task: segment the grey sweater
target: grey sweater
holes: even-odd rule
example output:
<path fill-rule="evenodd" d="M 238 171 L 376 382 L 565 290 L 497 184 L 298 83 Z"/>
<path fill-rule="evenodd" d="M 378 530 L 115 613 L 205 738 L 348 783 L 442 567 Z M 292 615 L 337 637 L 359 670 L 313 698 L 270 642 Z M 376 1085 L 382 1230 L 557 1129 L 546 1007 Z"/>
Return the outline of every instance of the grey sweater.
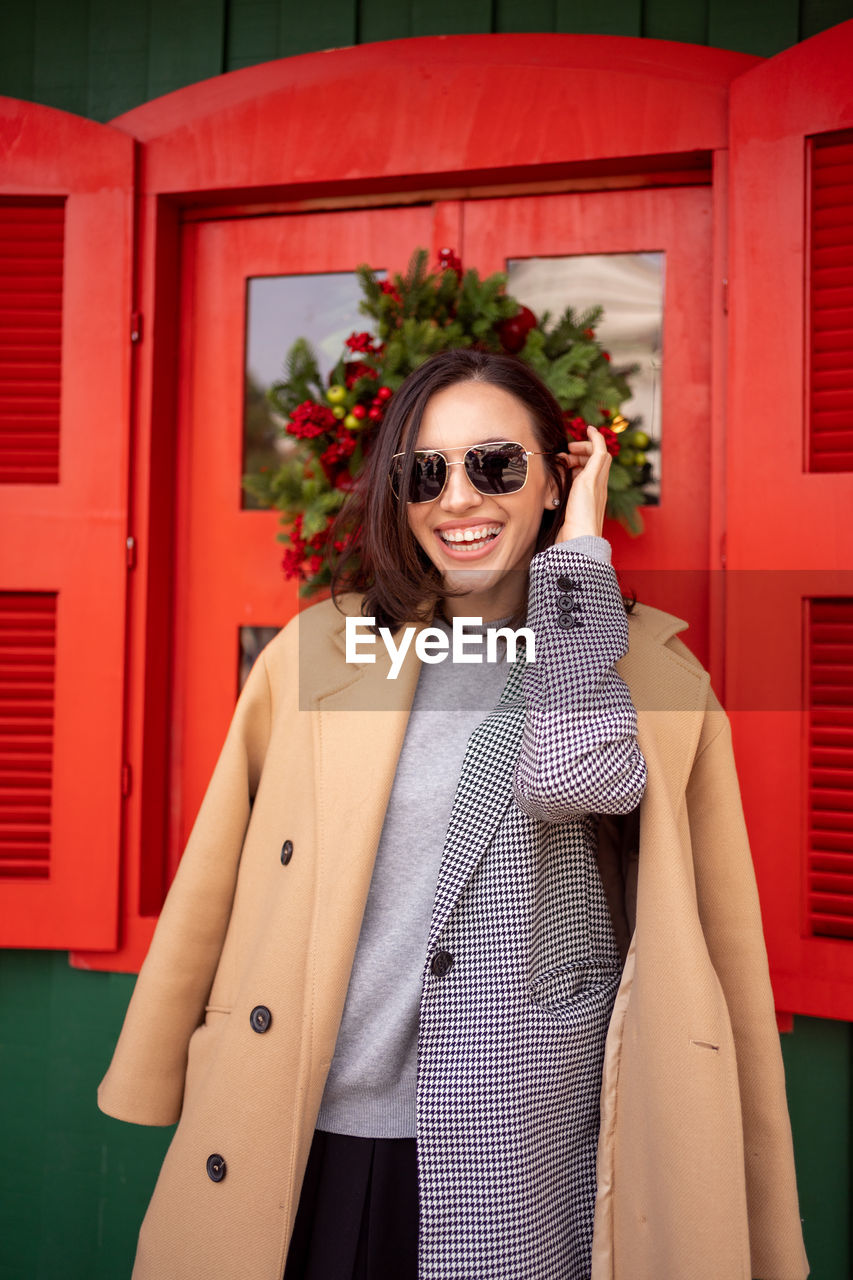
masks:
<path fill-rule="evenodd" d="M 422 664 L 379 843 L 336 1047 L 317 1120 L 318 1129 L 365 1137 L 415 1137 L 417 1042 L 423 964 L 445 835 L 469 735 L 499 701 L 508 673 L 505 646 L 499 641 L 499 662 Z M 604 538 L 574 538 L 562 546 L 609 564 L 611 547 Z"/>

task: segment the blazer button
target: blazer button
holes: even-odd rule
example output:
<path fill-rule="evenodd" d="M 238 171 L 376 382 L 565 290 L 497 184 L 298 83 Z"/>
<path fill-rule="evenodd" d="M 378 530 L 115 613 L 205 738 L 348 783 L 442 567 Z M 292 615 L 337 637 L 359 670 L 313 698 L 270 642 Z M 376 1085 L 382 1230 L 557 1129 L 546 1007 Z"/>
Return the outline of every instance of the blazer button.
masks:
<path fill-rule="evenodd" d="M 581 621 L 569 613 L 561 613 L 557 619 L 558 626 L 564 629 L 574 629 L 582 626 Z"/>
<path fill-rule="evenodd" d="M 435 953 L 431 962 L 431 970 L 434 975 L 438 977 L 442 977 L 446 975 L 454 963 L 453 956 L 446 951 L 441 950 Z"/>
<path fill-rule="evenodd" d="M 293 844 L 291 840 L 288 839 L 284 841 L 281 852 L 281 863 L 286 866 L 290 862 L 293 852 Z"/>
<path fill-rule="evenodd" d="M 567 595 L 560 595 L 557 599 L 557 603 L 558 609 L 562 612 L 575 612 L 580 610 L 580 604 L 571 597 Z"/>
<path fill-rule="evenodd" d="M 253 1030 L 258 1033 L 263 1033 L 268 1030 L 271 1024 L 271 1012 L 266 1006 L 260 1005 L 252 1009 L 250 1016 L 250 1024 Z"/>
<path fill-rule="evenodd" d="M 578 589 L 579 585 L 576 581 L 564 576 L 557 579 L 557 586 L 563 591 L 569 591 Z"/>
<path fill-rule="evenodd" d="M 217 1183 L 222 1181 L 226 1174 L 227 1167 L 224 1158 L 218 1154 L 212 1154 L 207 1158 L 206 1165 L 207 1173 L 211 1180 Z"/>

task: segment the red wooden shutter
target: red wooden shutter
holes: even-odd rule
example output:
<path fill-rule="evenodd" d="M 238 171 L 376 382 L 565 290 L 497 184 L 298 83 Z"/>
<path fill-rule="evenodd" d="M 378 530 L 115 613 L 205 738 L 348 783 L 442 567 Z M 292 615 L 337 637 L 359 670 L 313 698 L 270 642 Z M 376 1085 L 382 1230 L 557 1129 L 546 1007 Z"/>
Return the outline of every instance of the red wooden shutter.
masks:
<path fill-rule="evenodd" d="M 810 262 L 810 325 L 809 470 L 824 472 L 853 471 L 853 130 L 819 135 L 811 139 L 808 155 L 810 162 L 809 200 L 811 209 Z"/>
<path fill-rule="evenodd" d="M 116 946 L 120 836 L 131 254 L 132 142 L 117 131 L 55 110 L 0 98 L 0 435 L 0 945 L 24 947 Z"/>
<path fill-rule="evenodd" d="M 786 1012 L 853 1019 L 853 719 L 853 643 L 853 412 L 851 408 L 853 337 L 853 105 L 848 86 L 853 44 L 853 21 L 806 41 L 738 78 L 731 87 L 730 320 L 727 450 L 728 525 L 727 700 L 732 713 L 739 770 L 759 883 L 777 1007 Z"/>
<path fill-rule="evenodd" d="M 843 938 L 853 942 L 853 599 L 820 599 L 812 601 L 808 611 L 807 634 L 808 656 L 808 923 L 813 935 Z"/>

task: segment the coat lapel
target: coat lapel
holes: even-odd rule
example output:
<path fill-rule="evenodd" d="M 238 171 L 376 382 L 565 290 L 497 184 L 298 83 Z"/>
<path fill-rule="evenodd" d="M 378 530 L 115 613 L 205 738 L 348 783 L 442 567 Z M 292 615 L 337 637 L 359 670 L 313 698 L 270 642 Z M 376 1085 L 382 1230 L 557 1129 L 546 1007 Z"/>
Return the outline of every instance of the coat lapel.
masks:
<path fill-rule="evenodd" d="M 520 660 L 511 665 L 505 687 L 498 705 L 472 733 L 466 751 L 452 809 L 438 878 L 427 952 L 432 950 L 465 885 L 490 842 L 512 798 L 513 771 L 519 752 L 524 722 L 524 703 L 522 699 L 522 679 L 525 662 Z"/>
<path fill-rule="evenodd" d="M 665 646 L 668 640 L 689 625 L 682 620 L 649 606 L 639 606 L 636 616 L 629 617 L 629 651 L 616 665 L 616 670 L 629 687 L 638 718 L 638 742 L 650 767 L 649 774 L 659 780 L 674 814 L 682 802 L 704 717 L 711 677 L 687 657 Z"/>

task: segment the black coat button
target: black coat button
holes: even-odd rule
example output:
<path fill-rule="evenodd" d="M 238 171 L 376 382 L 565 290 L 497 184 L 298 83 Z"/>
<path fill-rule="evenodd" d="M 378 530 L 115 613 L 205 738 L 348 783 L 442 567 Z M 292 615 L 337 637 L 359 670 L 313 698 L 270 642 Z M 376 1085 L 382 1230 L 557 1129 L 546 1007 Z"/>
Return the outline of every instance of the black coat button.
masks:
<path fill-rule="evenodd" d="M 281 852 L 281 863 L 286 866 L 291 859 L 293 852 L 293 843 L 290 839 L 284 841 Z"/>
<path fill-rule="evenodd" d="M 561 613 L 557 619 L 558 625 L 563 629 L 574 629 L 582 626 L 580 619 L 575 618 L 572 614 L 566 613 Z"/>
<path fill-rule="evenodd" d="M 557 579 L 557 586 L 563 591 L 570 591 L 578 589 L 579 585 L 576 581 L 564 576 Z"/>
<path fill-rule="evenodd" d="M 250 1016 L 250 1024 L 253 1030 L 258 1033 L 264 1033 L 269 1029 L 272 1020 L 270 1011 L 266 1006 L 260 1005 L 252 1009 Z"/>
<path fill-rule="evenodd" d="M 445 976 L 452 966 L 454 962 L 452 955 L 445 951 L 439 951 L 434 954 L 431 963 L 431 970 L 434 975 L 440 977 Z"/>
<path fill-rule="evenodd" d="M 581 605 L 569 595 L 560 595 L 557 599 L 558 609 L 562 612 L 576 612 L 580 610 Z"/>
<path fill-rule="evenodd" d="M 211 1180 L 218 1183 L 224 1179 L 227 1167 L 224 1158 L 218 1154 L 212 1154 L 207 1158 L 206 1165 L 207 1173 Z"/>

